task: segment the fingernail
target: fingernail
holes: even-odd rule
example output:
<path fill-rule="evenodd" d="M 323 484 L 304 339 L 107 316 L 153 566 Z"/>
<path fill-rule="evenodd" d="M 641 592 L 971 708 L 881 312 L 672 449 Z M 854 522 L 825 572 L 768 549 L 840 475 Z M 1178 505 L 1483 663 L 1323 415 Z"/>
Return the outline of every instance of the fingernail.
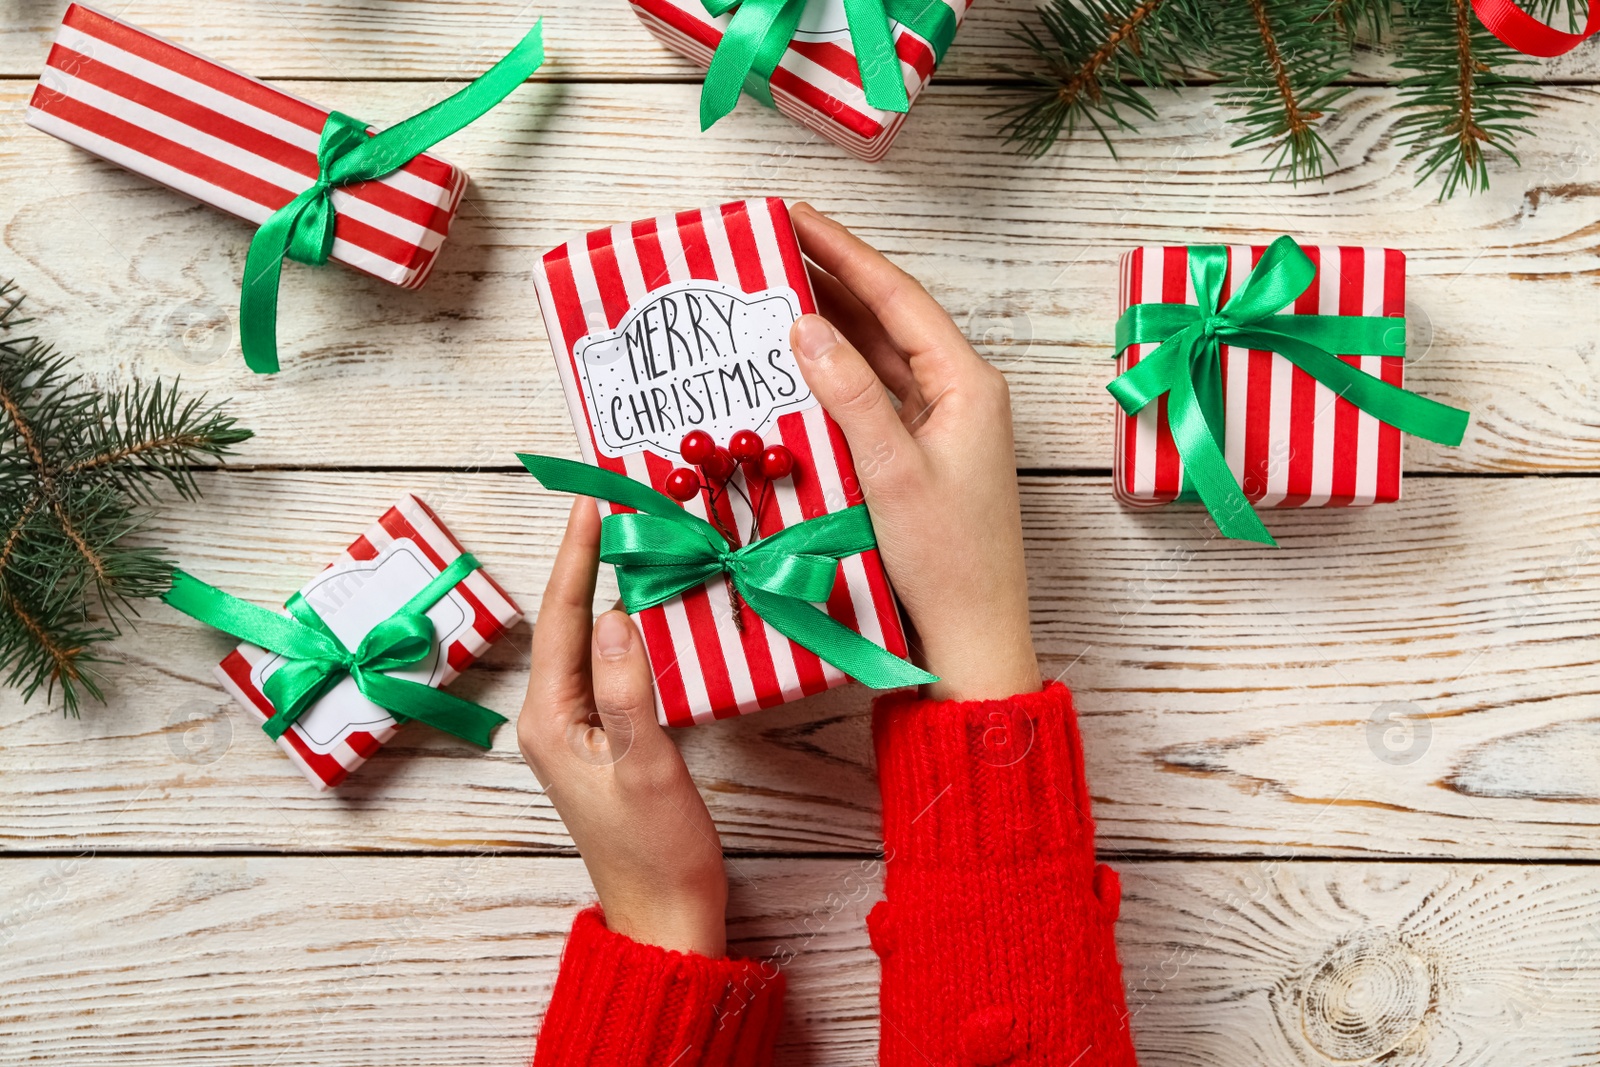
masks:
<path fill-rule="evenodd" d="M 827 320 L 818 315 L 808 314 L 797 320 L 795 335 L 797 354 L 809 360 L 820 360 L 826 358 L 841 341 L 840 335 Z"/>
<path fill-rule="evenodd" d="M 628 653 L 632 642 L 632 628 L 623 612 L 612 610 L 600 615 L 595 627 L 595 644 L 600 655 L 605 658 L 616 658 Z"/>

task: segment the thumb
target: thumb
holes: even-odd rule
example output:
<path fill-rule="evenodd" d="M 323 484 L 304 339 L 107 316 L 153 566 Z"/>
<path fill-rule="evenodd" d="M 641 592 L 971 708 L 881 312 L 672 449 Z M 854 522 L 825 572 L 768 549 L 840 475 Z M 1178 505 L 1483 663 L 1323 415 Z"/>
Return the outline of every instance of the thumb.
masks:
<path fill-rule="evenodd" d="M 673 748 L 656 718 L 653 678 L 640 634 L 630 617 L 624 611 L 613 609 L 601 615 L 594 625 L 591 651 L 593 695 L 601 726 L 605 733 L 611 763 L 616 764 L 629 754 L 646 756 L 664 746 Z"/>
<path fill-rule="evenodd" d="M 887 457 L 910 454 L 911 440 L 886 388 L 863 356 L 823 317 L 810 313 L 799 318 L 791 329 L 791 343 L 807 385 L 840 427 L 853 453 L 858 457 L 884 455 L 888 445 Z M 879 465 L 861 472 L 866 481 Z"/>

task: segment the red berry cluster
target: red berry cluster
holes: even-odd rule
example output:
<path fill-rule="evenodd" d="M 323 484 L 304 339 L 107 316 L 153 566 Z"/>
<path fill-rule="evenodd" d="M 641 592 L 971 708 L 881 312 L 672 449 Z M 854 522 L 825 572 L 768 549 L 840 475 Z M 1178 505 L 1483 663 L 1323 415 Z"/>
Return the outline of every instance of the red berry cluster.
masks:
<path fill-rule="evenodd" d="M 744 466 L 748 480 L 754 482 L 757 478 L 768 482 L 790 476 L 794 467 L 793 453 L 783 445 L 764 446 L 759 434 L 747 429 L 734 432 L 726 447 L 716 445 L 711 436 L 703 430 L 692 430 L 681 439 L 679 451 L 683 459 L 699 470 L 682 467 L 673 470 L 666 479 L 665 492 L 682 503 L 691 500 L 704 489 L 714 493 L 726 484 L 740 465 Z"/>
<path fill-rule="evenodd" d="M 734 432 L 726 446 L 718 446 L 709 434 L 702 430 L 691 431 L 682 438 L 679 451 L 683 458 L 697 469 L 682 466 L 670 472 L 663 486 L 666 494 L 685 504 L 704 491 L 709 520 L 736 546 L 741 543 L 737 533 L 730 529 L 718 504 L 730 492 L 743 499 L 751 511 L 749 541 L 753 542 L 759 535 L 763 510 L 773 483 L 793 474 L 795 460 L 789 449 L 782 445 L 766 447 L 757 432 L 747 429 Z M 759 488 L 754 500 L 731 478 L 741 466 L 745 472 L 745 487 L 752 490 Z"/>

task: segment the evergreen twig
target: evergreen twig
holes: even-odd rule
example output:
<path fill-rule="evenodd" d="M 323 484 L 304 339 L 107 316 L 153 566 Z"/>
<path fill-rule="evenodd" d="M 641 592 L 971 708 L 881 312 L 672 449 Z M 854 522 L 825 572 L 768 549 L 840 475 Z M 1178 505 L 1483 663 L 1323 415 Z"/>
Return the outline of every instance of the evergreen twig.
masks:
<path fill-rule="evenodd" d="M 1326 10 L 1326 0 L 1308 4 L 1301 0 L 1232 0 L 1243 5 L 1249 17 L 1219 18 L 1214 61 L 1221 74 L 1222 102 L 1242 112 L 1230 120 L 1248 131 L 1232 143 L 1235 147 L 1265 144 L 1273 176 L 1286 171 L 1291 181 L 1321 176 L 1333 155 L 1319 127 L 1352 87 L 1336 84 L 1350 72 L 1337 61 L 1348 52 L 1348 44 L 1335 22 L 1320 17 Z"/>
<path fill-rule="evenodd" d="M 13 283 L 0 284 L 0 676 L 29 699 L 42 688 L 51 696 L 59 684 L 65 710 L 77 714 L 82 693 L 104 700 L 92 665 L 103 661 L 97 650 L 137 614 L 133 601 L 162 594 L 169 585 L 172 565 L 158 549 L 125 542 L 149 517 L 162 483 L 187 500 L 199 493 L 191 469 L 196 462 L 219 459 L 252 435 L 214 405 L 181 397 L 175 387 L 134 385 L 109 393 L 93 389 L 69 371 L 70 361 L 36 336 L 22 335 L 21 299 Z"/>
<path fill-rule="evenodd" d="M 1142 87 L 1172 88 L 1181 85 L 1187 70 L 1183 44 L 1208 35 L 1202 0 L 1054 0 L 1041 14 L 1048 43 L 1029 25 L 1011 35 L 1029 47 L 1045 66 L 1044 71 L 1005 70 L 1026 80 L 1032 91 L 1028 99 L 997 112 L 1007 140 L 1029 155 L 1041 155 L 1064 133 L 1070 137 L 1082 123 L 1092 127 L 1115 156 L 1107 125 L 1132 131 L 1131 114 L 1154 120 L 1157 112 L 1142 91 Z"/>
<path fill-rule="evenodd" d="M 1487 31 L 1472 14 L 1470 0 L 1404 0 L 1411 28 L 1402 40 L 1397 68 L 1419 72 L 1398 82 L 1402 100 L 1412 111 L 1397 122 L 1397 138 L 1408 147 L 1407 159 L 1420 159 L 1418 182 L 1442 172 L 1441 200 L 1463 187 L 1470 193 L 1486 190 L 1490 181 L 1485 148 L 1493 148 L 1519 164 L 1512 147 L 1513 135 L 1530 133 L 1520 122 L 1534 114 L 1527 100 L 1538 88 L 1527 76 L 1505 74 L 1500 69 L 1518 55 Z M 1437 17 L 1442 7 L 1447 18 Z"/>
<path fill-rule="evenodd" d="M 1003 68 L 1025 81 L 1025 99 L 997 112 L 1005 139 L 1027 155 L 1041 155 L 1063 136 L 1072 137 L 1082 125 L 1093 129 L 1115 157 L 1114 133 L 1158 116 L 1147 92 L 1153 88 L 1180 89 L 1198 73 L 1217 78 L 1220 102 L 1238 112 L 1230 120 L 1245 129 L 1234 146 L 1264 145 L 1274 173 L 1295 181 L 1322 176 L 1334 155 L 1322 131 L 1351 91 L 1348 62 L 1358 42 L 1386 42 L 1397 51 L 1396 66 L 1410 74 L 1397 83 L 1404 112 L 1395 128 L 1422 180 L 1438 176 L 1443 198 L 1488 187 L 1490 148 L 1517 162 L 1513 146 L 1533 112 L 1537 87 L 1529 77 L 1505 73 L 1506 65 L 1527 60 L 1489 34 L 1471 12 L 1471 0 L 1049 0 L 1040 13 L 1040 27 L 1025 23 L 1013 36 L 1027 46 L 1037 61 L 1032 69 Z M 1587 0 L 1524 0 L 1531 14 L 1559 28 L 1576 29 L 1586 19 Z"/>

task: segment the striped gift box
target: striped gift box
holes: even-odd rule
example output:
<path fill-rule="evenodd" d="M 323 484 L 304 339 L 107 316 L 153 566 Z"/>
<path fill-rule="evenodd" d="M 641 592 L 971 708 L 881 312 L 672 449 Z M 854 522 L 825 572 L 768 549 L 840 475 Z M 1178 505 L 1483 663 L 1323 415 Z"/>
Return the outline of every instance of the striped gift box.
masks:
<path fill-rule="evenodd" d="M 408 494 L 393 506 L 334 562 L 299 590 L 310 606 L 348 648 L 355 648 L 370 629 L 404 605 L 463 552 L 462 547 L 421 500 Z M 399 724 L 382 708 L 364 699 L 349 676 L 344 676 L 283 733 L 277 743 L 319 791 L 338 785 L 397 732 Z M 425 613 L 434 625 L 437 642 L 433 656 L 393 675 L 438 687 L 450 683 L 521 619 L 521 612 L 500 587 L 479 567 Z M 279 656 L 250 643 L 242 643 L 215 668 L 218 679 L 234 698 L 263 722 L 275 712 L 260 686 L 284 661 Z"/>
<path fill-rule="evenodd" d="M 574 238 L 545 254 L 535 275 L 538 296 L 584 459 L 663 491 L 667 473 L 684 463 L 676 450 L 685 430 L 700 428 L 724 445 L 734 429 L 754 429 L 768 443 L 788 446 L 796 460 L 793 477 L 776 483 L 761 510 L 760 534 L 767 537 L 790 524 L 862 503 L 851 457 L 839 429 L 805 388 L 787 344 L 788 327 L 798 315 L 816 310 L 806 270 L 782 200 L 744 201 L 611 227 Z M 727 588 L 719 578 L 677 599 L 637 614 L 656 680 L 658 717 L 664 725 L 685 725 L 742 714 L 822 691 L 847 681 L 841 672 L 767 626 L 746 606 L 736 621 Z M 900 617 L 876 550 L 845 558 L 826 609 L 832 617 L 897 655 L 907 653 Z M 723 496 L 718 517 L 726 530 L 750 531 L 753 509 L 735 492 Z M 701 301 L 705 334 L 694 333 L 692 309 L 676 316 L 655 314 L 670 302 L 691 300 Z M 650 358 L 631 344 L 651 329 L 660 345 Z M 697 516 L 712 519 L 703 495 L 685 505 Z M 742 470 L 732 480 L 748 497 L 753 489 Z M 649 378 L 637 392 L 628 392 L 633 377 Z M 603 513 L 629 509 L 601 502 Z M 746 384 L 757 390 L 754 403 L 747 402 Z M 665 336 L 676 328 L 681 345 Z"/>
<path fill-rule="evenodd" d="M 318 174 L 317 149 L 328 111 L 81 4 L 70 5 L 25 116 L 28 124 L 180 192 L 258 225 L 312 184 Z M 442 160 L 423 154 L 387 177 L 334 190 L 331 197 L 337 213 L 332 259 L 406 289 L 422 286 L 432 269 L 466 186 L 467 174 Z"/>
<path fill-rule="evenodd" d="M 1248 499 L 1260 507 L 1356 506 L 1400 499 L 1402 432 L 1357 408 L 1277 353 L 1224 346 L 1220 348 L 1223 373 L 1226 460 Z M 1381 248 L 1302 245 L 1317 269 L 1316 278 L 1303 294 L 1280 314 L 1404 316 L 1406 259 L 1401 251 Z M 1120 501 L 1138 506 L 1194 499 L 1183 491 L 1183 466 L 1167 422 L 1166 396 L 1132 417 L 1117 409 L 1114 490 Z M 1139 303 L 1197 303 L 1188 267 L 1188 248 L 1180 246 L 1144 246 L 1125 253 L 1121 260 L 1120 311 Z M 1221 300 L 1225 302 L 1266 251 L 1265 246 L 1230 246 Z M 1403 385 L 1403 356 L 1340 355 L 1348 363 L 1395 386 Z M 1119 360 L 1119 375 L 1159 347 L 1154 344 L 1131 345 Z"/>
<path fill-rule="evenodd" d="M 770 80 L 773 101 L 780 112 L 868 163 L 883 159 L 908 115 L 880 110 L 867 104 L 841 0 L 809 0 L 796 34 Z M 630 0 L 645 26 L 665 45 L 706 68 L 733 15 L 711 16 L 699 0 Z M 890 23 L 910 100 L 913 104 L 936 70 L 937 58 L 929 42 L 895 21 Z M 972 0 L 928 0 L 950 6 L 959 26 Z"/>

